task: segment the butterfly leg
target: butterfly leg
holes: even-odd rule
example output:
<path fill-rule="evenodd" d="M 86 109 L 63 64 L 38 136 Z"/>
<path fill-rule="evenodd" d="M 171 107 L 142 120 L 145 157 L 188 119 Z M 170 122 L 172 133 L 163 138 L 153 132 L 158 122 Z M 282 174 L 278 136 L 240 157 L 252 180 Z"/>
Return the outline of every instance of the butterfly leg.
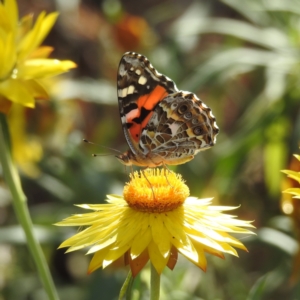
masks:
<path fill-rule="evenodd" d="M 128 177 L 130 181 L 130 174 L 133 174 L 133 168 L 131 164 L 130 166 L 130 170 L 128 174 Z M 124 169 L 126 174 L 127 174 L 127 167 L 128 166 L 124 165 Z"/>
<path fill-rule="evenodd" d="M 166 180 L 171 187 L 173 187 L 170 183 L 168 179 L 166 171 L 171 172 L 172 172 L 167 166 L 167 165 L 163 163 L 164 174 L 166 179 Z"/>
<path fill-rule="evenodd" d="M 148 182 L 151 189 L 152 191 L 154 201 L 155 200 L 155 196 L 154 192 L 153 187 L 150 182 L 145 173 L 144 170 L 148 169 L 146 168 L 141 171 L 147 182 Z"/>

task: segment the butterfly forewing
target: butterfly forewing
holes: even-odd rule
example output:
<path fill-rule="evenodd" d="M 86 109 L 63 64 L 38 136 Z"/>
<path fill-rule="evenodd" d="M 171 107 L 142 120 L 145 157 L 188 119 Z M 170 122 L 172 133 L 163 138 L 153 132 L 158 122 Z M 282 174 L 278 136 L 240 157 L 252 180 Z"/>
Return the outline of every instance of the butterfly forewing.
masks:
<path fill-rule="evenodd" d="M 126 52 L 123 56 L 120 62 L 118 72 L 118 78 L 117 82 L 119 107 L 123 129 L 126 139 L 132 151 L 136 154 L 136 148 L 139 141 L 142 128 L 146 126 L 153 112 L 155 106 L 169 94 L 177 91 L 176 84 L 165 76 L 157 72 L 145 56 L 132 52 Z"/>

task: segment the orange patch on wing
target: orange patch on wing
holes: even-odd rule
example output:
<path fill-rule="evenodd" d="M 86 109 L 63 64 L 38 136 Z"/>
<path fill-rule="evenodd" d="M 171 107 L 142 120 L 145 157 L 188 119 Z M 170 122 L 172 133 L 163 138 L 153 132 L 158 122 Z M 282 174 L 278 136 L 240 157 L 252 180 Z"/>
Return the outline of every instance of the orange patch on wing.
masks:
<path fill-rule="evenodd" d="M 143 107 L 148 110 L 152 110 L 158 102 L 159 102 L 168 95 L 168 93 L 165 88 L 159 85 L 155 87 L 155 88 L 151 93 L 141 96 L 138 100 L 137 104 L 140 110 Z"/>
<path fill-rule="evenodd" d="M 130 134 L 131 136 L 134 141 L 134 142 L 138 143 L 140 137 L 141 125 L 142 124 L 132 123 L 133 124 L 129 129 Z"/>
<path fill-rule="evenodd" d="M 140 114 L 142 107 L 148 110 L 152 111 L 158 102 L 159 102 L 163 99 L 168 95 L 168 93 L 165 88 L 159 85 L 155 87 L 155 89 L 150 93 L 142 96 L 138 98 L 137 104 L 138 106 L 138 114 L 136 111 L 133 118 L 140 117 Z M 127 119 L 128 124 L 129 123 L 133 123 L 129 130 L 130 133 L 133 140 L 137 143 L 138 143 L 140 136 L 141 128 L 145 127 L 149 121 L 153 113 L 151 111 L 140 124 L 138 123 L 132 122 L 133 116 Z"/>

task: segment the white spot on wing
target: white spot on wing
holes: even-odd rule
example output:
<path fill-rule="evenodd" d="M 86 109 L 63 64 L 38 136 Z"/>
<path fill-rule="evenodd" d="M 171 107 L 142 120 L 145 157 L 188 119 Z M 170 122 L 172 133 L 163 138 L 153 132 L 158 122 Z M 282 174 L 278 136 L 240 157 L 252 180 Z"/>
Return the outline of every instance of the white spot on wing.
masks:
<path fill-rule="evenodd" d="M 135 90 L 135 87 L 132 85 L 130 85 L 127 90 L 127 94 L 133 94 Z"/>
<path fill-rule="evenodd" d="M 118 72 L 119 72 L 119 74 L 123 77 L 126 73 L 125 66 L 122 62 L 122 64 L 120 64 Z"/>
<path fill-rule="evenodd" d="M 118 96 L 122 98 L 126 97 L 128 93 L 127 94 L 127 89 L 129 88 L 125 88 L 123 89 L 119 89 L 118 92 Z"/>
<path fill-rule="evenodd" d="M 209 115 L 210 117 L 215 118 L 211 111 L 210 110 Z"/>
<path fill-rule="evenodd" d="M 122 116 L 121 119 L 122 124 L 126 124 L 126 116 Z"/>
<path fill-rule="evenodd" d="M 141 75 L 141 70 L 138 69 L 134 72 L 138 75 Z"/>
<path fill-rule="evenodd" d="M 147 78 L 143 76 L 140 76 L 139 80 L 138 81 L 139 84 L 143 85 L 147 82 Z"/>
<path fill-rule="evenodd" d="M 178 130 L 181 125 L 176 123 L 172 123 L 174 124 L 170 124 L 169 127 L 172 133 L 172 136 L 175 136 Z"/>

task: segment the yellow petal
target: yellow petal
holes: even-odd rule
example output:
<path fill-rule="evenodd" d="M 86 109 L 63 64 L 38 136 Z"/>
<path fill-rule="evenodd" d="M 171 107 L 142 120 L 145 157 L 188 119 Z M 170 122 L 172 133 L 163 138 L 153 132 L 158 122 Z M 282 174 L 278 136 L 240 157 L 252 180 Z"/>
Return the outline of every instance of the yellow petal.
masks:
<path fill-rule="evenodd" d="M 5 0 L 4 3 L 4 7 L 8 16 L 9 19 L 11 23 L 12 28 L 14 28 L 18 23 L 18 9 L 17 5 L 16 0 Z"/>
<path fill-rule="evenodd" d="M 87 253 L 88 254 L 94 253 L 98 251 L 103 249 L 104 248 L 108 247 L 115 243 L 117 239 L 117 235 L 113 235 L 109 237 L 97 242 L 98 241 L 97 240 L 92 243 L 89 243 L 89 245 L 94 243 L 96 242 L 98 243 L 97 244 L 91 247 Z"/>
<path fill-rule="evenodd" d="M 28 59 L 23 64 L 19 65 L 18 70 L 18 75 L 17 73 L 18 78 L 29 79 L 33 79 L 49 77 L 57 75 L 67 71 L 72 68 L 76 68 L 76 64 L 74 62 L 66 60 L 67 61 L 62 61 L 55 59 Z"/>
<path fill-rule="evenodd" d="M 148 247 L 148 251 L 151 262 L 156 270 L 158 274 L 161 274 L 163 270 L 168 262 L 169 258 L 169 256 L 165 258 L 162 256 L 156 244 L 152 241 L 151 241 Z"/>
<path fill-rule="evenodd" d="M 38 81 L 34 80 L 27 80 L 25 83 L 27 88 L 29 92 L 34 98 L 39 99 L 48 99 L 49 97 L 48 93 L 47 92 L 44 88 Z"/>
<path fill-rule="evenodd" d="M 71 238 L 67 240 L 58 247 L 60 248 L 65 247 L 69 247 L 66 253 L 71 252 L 82 249 L 86 247 L 88 247 L 96 243 L 97 242 L 99 242 L 99 244 L 92 247 L 88 253 L 88 254 L 93 253 L 111 245 L 112 244 L 116 241 L 116 235 L 111 234 L 111 235 L 104 240 L 99 240 L 99 236 L 89 236 L 82 239 L 83 238 L 76 237 L 76 239 Z"/>
<path fill-rule="evenodd" d="M 95 253 L 89 265 L 88 272 L 88 274 L 92 273 L 92 272 L 101 267 L 106 254 L 110 251 L 109 247 L 104 249 L 103 249 Z"/>
<path fill-rule="evenodd" d="M 22 39 L 31 29 L 33 25 L 33 14 L 29 14 L 21 18 L 20 22 L 19 23 L 18 29 L 17 42 L 19 43 Z"/>
<path fill-rule="evenodd" d="M 2 95 L 6 98 L 13 102 L 21 104 L 24 106 L 33 108 L 35 104 L 34 98 L 33 97 L 22 80 L 16 80 L 10 79 L 12 80 L 8 80 L 1 82 L 0 83 L 0 95 Z"/>
<path fill-rule="evenodd" d="M 198 267 L 199 267 L 204 271 L 206 271 L 207 266 L 207 262 L 203 247 L 198 247 L 197 249 L 194 243 L 194 246 L 196 250 L 198 255 L 198 259 L 197 263 Z"/>
<path fill-rule="evenodd" d="M 14 40 L 15 39 L 15 35 L 11 32 L 4 36 L 2 35 L 0 30 L 0 54 L 1 60 L 0 77 L 0 81 L 9 78 L 11 75 L 14 67 L 16 63 L 16 59 L 17 59 Z"/>
<path fill-rule="evenodd" d="M 46 12 L 42 12 L 38 17 L 34 26 L 32 30 L 26 34 L 26 35 L 23 39 L 19 44 L 18 51 L 19 54 L 18 59 L 21 61 L 25 59 L 32 51 L 40 45 L 49 32 L 50 30 L 53 26 L 59 14 L 55 12 L 50 14 L 46 16 Z"/>
<path fill-rule="evenodd" d="M 201 247 L 205 253 L 209 253 L 210 254 L 218 257 L 224 259 L 224 253 L 213 248 L 208 247 L 199 243 L 198 244 L 202 246 Z M 197 242 L 195 241 L 193 241 L 193 243 L 196 249 L 198 249 L 197 246 Z"/>
<path fill-rule="evenodd" d="M 300 196 L 300 188 L 289 188 L 283 191 L 284 193 L 288 193 L 296 196 Z"/>
<path fill-rule="evenodd" d="M 222 247 L 222 251 L 227 253 L 238 257 L 238 254 L 236 250 L 231 246 L 227 243 L 223 243 L 219 242 L 218 244 Z M 236 247 L 238 247 L 237 245 Z"/>
<path fill-rule="evenodd" d="M 56 225 L 61 226 L 77 226 L 92 225 L 97 223 L 97 220 L 101 219 L 101 222 L 106 222 L 110 220 L 114 220 L 115 219 L 111 216 L 107 216 L 106 212 L 106 208 L 104 211 L 81 214 L 74 215 L 65 219 L 62 221 L 57 223 Z M 123 211 L 124 210 L 121 210 L 117 211 L 112 208 L 111 207 L 110 211 L 113 211 L 116 216 L 122 215 Z M 86 206 L 84 205 L 76 205 L 80 207 Z M 99 205 L 97 206 L 101 206 L 103 205 Z M 109 209 L 109 205 L 107 205 L 108 207 Z"/>
<path fill-rule="evenodd" d="M 288 175 L 288 177 L 289 177 L 299 182 L 300 184 L 300 173 L 295 171 L 289 170 L 283 170 L 282 172 Z"/>
<path fill-rule="evenodd" d="M 116 227 L 103 229 L 101 231 L 101 226 L 93 226 L 91 229 L 91 227 L 84 230 L 79 233 L 68 239 L 63 243 L 59 246 L 62 247 L 71 246 L 68 251 L 72 251 L 80 249 L 84 247 L 90 246 L 94 244 L 99 246 L 98 249 L 101 249 L 115 242 L 118 235 L 118 231 Z"/>
<path fill-rule="evenodd" d="M 172 243 L 176 249 L 186 257 L 187 257 L 192 261 L 196 263 L 198 262 L 198 254 L 192 242 L 188 239 L 189 243 L 182 244 L 179 240 L 173 238 Z"/>
<path fill-rule="evenodd" d="M 45 58 L 49 57 L 49 55 L 53 52 L 54 48 L 49 46 L 42 46 L 36 49 L 31 53 L 29 58 L 31 59 L 40 58 Z"/>
<path fill-rule="evenodd" d="M 209 237 L 205 236 L 200 236 L 200 234 L 197 236 L 191 236 L 192 239 L 202 244 L 211 248 L 213 248 L 219 251 L 223 251 L 223 247 L 219 245 L 221 243 L 214 240 Z"/>
<path fill-rule="evenodd" d="M 157 246 L 162 256 L 166 258 L 169 254 L 171 249 L 171 243 L 170 241 L 171 237 L 169 232 L 166 228 L 164 224 L 164 214 L 151 214 L 150 217 L 150 221 L 153 240 L 154 242 Z"/>
<path fill-rule="evenodd" d="M 179 208 L 171 212 L 165 213 L 164 224 L 171 235 L 172 239 L 176 239 L 180 241 L 183 244 L 189 244 L 189 241 L 185 232 L 183 224 L 183 212 L 182 207 L 179 207 Z"/>
<path fill-rule="evenodd" d="M 131 248 L 130 253 L 131 258 L 134 259 L 140 255 L 146 248 L 149 244 L 152 239 L 151 229 L 148 227 L 144 229 L 141 229 L 137 235 L 133 239 Z"/>
<path fill-rule="evenodd" d="M 0 4 L 0 28 L 1 28 L 3 32 L 1 33 L 12 31 L 13 27 L 12 29 L 11 23 L 6 10 L 1 1 Z"/>
<path fill-rule="evenodd" d="M 103 268 L 107 267 L 107 266 L 120 257 L 129 249 L 130 245 L 127 245 L 125 246 L 112 249 L 105 255 L 105 259 L 103 261 Z"/>

